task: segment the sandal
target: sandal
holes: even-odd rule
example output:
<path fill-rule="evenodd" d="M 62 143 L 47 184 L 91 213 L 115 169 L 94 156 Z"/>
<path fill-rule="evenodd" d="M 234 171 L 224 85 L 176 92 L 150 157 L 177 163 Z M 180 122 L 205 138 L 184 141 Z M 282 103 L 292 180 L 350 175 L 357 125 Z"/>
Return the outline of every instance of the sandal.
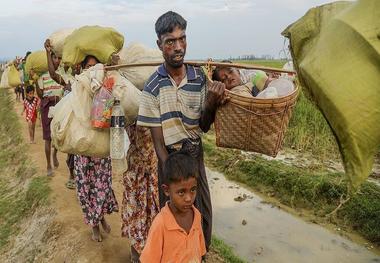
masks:
<path fill-rule="evenodd" d="M 69 179 L 66 183 L 67 184 L 65 184 L 68 189 L 75 189 L 76 187 L 75 183 L 73 179 Z"/>

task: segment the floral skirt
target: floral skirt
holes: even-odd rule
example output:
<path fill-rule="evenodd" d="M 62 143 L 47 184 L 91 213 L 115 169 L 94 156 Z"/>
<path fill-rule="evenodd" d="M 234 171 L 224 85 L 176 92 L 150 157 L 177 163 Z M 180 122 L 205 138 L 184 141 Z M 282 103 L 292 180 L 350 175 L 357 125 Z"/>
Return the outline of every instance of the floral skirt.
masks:
<path fill-rule="evenodd" d="M 98 225 L 106 213 L 108 214 L 118 211 L 118 205 L 112 187 L 112 181 L 111 158 L 98 158 L 76 155 L 74 157 L 74 170 L 77 187 L 77 195 L 84 215 L 85 223 L 93 227 Z"/>
<path fill-rule="evenodd" d="M 149 230 L 154 218 L 159 211 L 158 188 L 157 161 L 157 157 L 154 148 L 149 128 L 132 125 L 127 128 L 130 144 L 127 155 L 128 169 L 123 176 L 124 191 L 122 209 L 122 236 L 129 238 L 131 245 L 135 248 L 137 252 L 141 253 L 145 245 Z"/>

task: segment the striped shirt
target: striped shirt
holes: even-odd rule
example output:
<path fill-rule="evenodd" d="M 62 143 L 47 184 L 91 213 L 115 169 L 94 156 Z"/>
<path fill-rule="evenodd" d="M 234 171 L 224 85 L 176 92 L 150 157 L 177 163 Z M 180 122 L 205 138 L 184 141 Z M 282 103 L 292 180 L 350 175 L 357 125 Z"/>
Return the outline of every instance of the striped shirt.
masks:
<path fill-rule="evenodd" d="M 187 73 L 185 77 L 178 87 L 173 79 L 168 75 L 163 63 L 150 78 L 145 85 L 140 103 L 137 125 L 151 127 L 162 127 L 165 144 L 167 146 L 179 143 L 185 139 L 197 139 L 201 137 L 202 132 L 199 126 L 199 122 L 204 105 L 206 92 L 206 80 L 204 75 L 200 68 L 195 67 L 188 65 L 186 69 Z"/>
<path fill-rule="evenodd" d="M 52 96 L 62 97 L 63 95 L 63 87 L 54 81 L 50 76 L 48 72 L 46 72 L 42 74 L 38 80 L 38 82 L 39 88 L 43 90 L 43 97 L 54 97 Z"/>

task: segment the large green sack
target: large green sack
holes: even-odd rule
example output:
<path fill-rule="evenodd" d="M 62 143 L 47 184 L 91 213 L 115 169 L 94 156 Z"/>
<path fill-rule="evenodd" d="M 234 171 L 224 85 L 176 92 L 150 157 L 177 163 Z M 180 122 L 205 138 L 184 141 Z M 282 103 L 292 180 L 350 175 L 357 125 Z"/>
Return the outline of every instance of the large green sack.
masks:
<path fill-rule="evenodd" d="M 25 69 L 27 74 L 31 73 L 30 72 L 30 70 L 33 70 L 35 74 L 41 75 L 46 72 L 48 71 L 48 69 L 47 56 L 46 51 L 34 51 L 36 52 L 32 52 L 27 58 L 25 65 Z"/>
<path fill-rule="evenodd" d="M 3 74 L 1 76 L 0 84 L 0 88 L 9 88 L 8 75 L 10 68 L 7 66 L 3 72 Z"/>
<path fill-rule="evenodd" d="M 94 56 L 102 63 L 107 64 L 111 62 L 112 54 L 119 52 L 123 46 L 124 42 L 124 36 L 112 28 L 96 26 L 85 26 L 76 30 L 65 39 L 63 50 L 62 62 L 71 66 L 82 62 L 88 54 Z"/>
<path fill-rule="evenodd" d="M 13 87 L 17 87 L 17 86 L 21 85 L 20 73 L 13 64 L 10 67 L 8 74 L 8 82 L 9 86 Z"/>
<path fill-rule="evenodd" d="M 58 57 L 62 57 L 64 44 L 65 40 L 74 30 L 75 29 L 71 28 L 69 29 L 62 29 L 53 33 L 49 36 L 50 43 L 52 48 L 52 50 Z"/>
<path fill-rule="evenodd" d="M 308 90 L 329 123 L 337 140 L 343 161 L 345 171 L 351 186 L 350 190 L 357 190 L 358 186 L 367 178 L 371 171 L 374 159 L 374 155 L 378 152 L 380 144 L 380 0 L 360 0 L 356 2 L 338 2 L 311 9 L 300 19 L 288 27 L 282 34 L 290 39 L 291 52 L 301 85 Z"/>

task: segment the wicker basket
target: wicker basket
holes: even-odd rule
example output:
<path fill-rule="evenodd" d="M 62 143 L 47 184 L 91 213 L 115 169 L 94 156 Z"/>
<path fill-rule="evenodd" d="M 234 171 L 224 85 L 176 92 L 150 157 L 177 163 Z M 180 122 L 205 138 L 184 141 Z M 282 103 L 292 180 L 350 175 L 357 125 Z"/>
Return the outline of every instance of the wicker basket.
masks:
<path fill-rule="evenodd" d="M 298 86 L 292 93 L 286 96 L 272 99 L 266 99 L 250 98 L 238 95 L 230 92 L 230 101 L 226 104 L 222 106 L 217 110 L 215 122 L 216 138 L 216 142 L 217 146 L 261 153 L 274 157 L 277 155 L 283 143 L 284 135 L 288 125 L 298 94 Z"/>

